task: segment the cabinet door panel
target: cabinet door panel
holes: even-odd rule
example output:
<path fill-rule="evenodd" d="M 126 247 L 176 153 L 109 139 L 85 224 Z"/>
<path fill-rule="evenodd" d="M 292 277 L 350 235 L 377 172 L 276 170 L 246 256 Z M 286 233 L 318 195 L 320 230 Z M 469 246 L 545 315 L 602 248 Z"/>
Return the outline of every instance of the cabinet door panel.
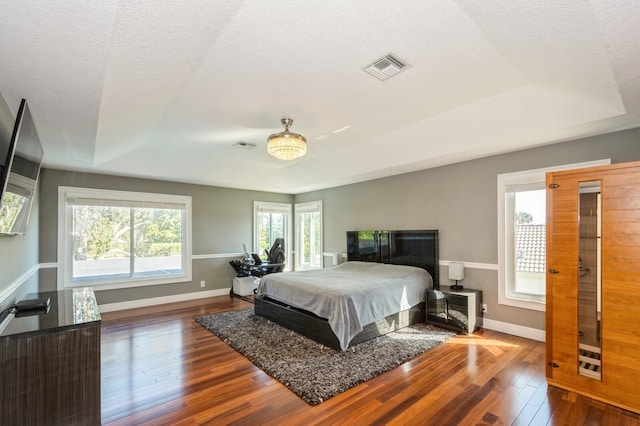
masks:
<path fill-rule="evenodd" d="M 547 361 L 556 367 L 547 366 L 549 383 L 585 394 L 640 414 L 640 393 L 637 388 L 640 381 L 640 334 L 638 326 L 640 309 L 640 162 L 587 169 L 552 173 L 547 175 L 547 183 L 558 184 L 557 189 L 547 189 L 547 269 L 560 271 L 556 274 L 547 273 Z M 578 305 L 579 271 L 577 267 L 579 248 L 579 222 L 573 218 L 579 218 L 579 182 L 600 181 L 602 234 L 601 241 L 601 302 L 598 317 L 601 333 L 601 380 L 578 374 Z M 583 236 L 583 244 L 589 244 Z"/>
<path fill-rule="evenodd" d="M 616 198 L 612 197 L 608 197 L 608 204 L 610 208 L 617 209 L 640 209 L 640 198 L 629 198 L 624 191 L 620 191 L 622 196 Z"/>

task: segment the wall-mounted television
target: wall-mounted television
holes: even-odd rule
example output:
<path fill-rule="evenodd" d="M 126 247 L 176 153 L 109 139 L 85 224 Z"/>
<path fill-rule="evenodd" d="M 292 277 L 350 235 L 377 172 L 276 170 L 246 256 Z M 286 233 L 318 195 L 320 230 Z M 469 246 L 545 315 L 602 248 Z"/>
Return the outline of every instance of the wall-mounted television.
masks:
<path fill-rule="evenodd" d="M 7 235 L 24 235 L 26 232 L 39 175 L 43 155 L 43 151 L 35 125 L 26 100 L 22 98 L 15 121 L 3 97 L 0 94 L 0 234 Z"/>

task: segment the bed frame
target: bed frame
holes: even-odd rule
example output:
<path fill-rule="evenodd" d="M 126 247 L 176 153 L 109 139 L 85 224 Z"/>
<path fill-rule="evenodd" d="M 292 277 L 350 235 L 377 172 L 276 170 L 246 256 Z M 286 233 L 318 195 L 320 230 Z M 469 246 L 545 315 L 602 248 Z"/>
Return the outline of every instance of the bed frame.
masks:
<path fill-rule="evenodd" d="M 329 325 L 328 320 L 317 316 L 311 312 L 290 306 L 264 296 L 256 296 L 255 301 L 255 313 L 287 328 L 338 351 L 341 351 L 338 339 Z M 425 318 L 425 303 L 423 302 L 407 310 L 399 312 L 367 325 L 350 342 L 349 347 L 380 336 L 418 322 L 423 322 Z"/>
<path fill-rule="evenodd" d="M 254 301 L 254 313 L 294 331 L 340 352 L 339 342 L 327 320 L 305 310 L 291 306 L 265 296 L 255 296 Z M 438 277 L 438 230 L 429 230 L 427 231 L 372 231 L 388 233 L 399 232 L 404 237 L 408 236 L 412 237 L 412 245 L 409 249 L 419 253 L 409 256 L 405 254 L 384 259 L 388 263 L 424 267 L 432 276 L 434 288 L 439 288 Z M 425 303 L 421 302 L 407 310 L 396 313 L 364 326 L 363 330 L 350 341 L 349 347 L 394 331 L 412 324 L 425 321 Z M 348 260 L 364 260 L 357 257 L 357 249 L 353 250 L 353 233 L 358 231 L 348 232 Z M 365 260 L 380 263 L 381 259 L 371 258 Z M 422 240 L 414 238 L 422 235 L 426 237 Z M 415 264 L 416 257 L 420 258 L 419 265 Z M 416 241 L 420 241 L 419 246 L 415 246 Z M 384 246 L 381 251 L 385 251 Z M 428 252 L 428 256 L 423 255 Z"/>

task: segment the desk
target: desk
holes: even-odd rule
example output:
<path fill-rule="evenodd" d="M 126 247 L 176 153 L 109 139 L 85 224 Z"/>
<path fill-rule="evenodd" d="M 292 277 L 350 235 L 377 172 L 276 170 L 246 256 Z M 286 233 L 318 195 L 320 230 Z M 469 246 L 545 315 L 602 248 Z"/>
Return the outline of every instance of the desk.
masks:
<path fill-rule="evenodd" d="M 12 314 L 5 320 L 9 322 L 0 334 L 1 385 L 0 421 L 4 424 L 65 424 L 99 425 L 101 421 L 100 364 L 100 334 L 101 318 L 92 288 L 79 288 L 53 292 L 44 292 L 28 296 L 28 298 L 50 297 L 50 309 L 45 313 L 25 316 Z"/>

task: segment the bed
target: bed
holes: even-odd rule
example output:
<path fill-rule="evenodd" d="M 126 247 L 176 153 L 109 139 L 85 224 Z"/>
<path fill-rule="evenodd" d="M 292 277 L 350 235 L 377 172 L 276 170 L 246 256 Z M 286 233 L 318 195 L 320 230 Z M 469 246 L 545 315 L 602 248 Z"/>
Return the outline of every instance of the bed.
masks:
<path fill-rule="evenodd" d="M 337 350 L 345 350 L 349 347 L 417 322 L 425 321 L 425 297 L 427 289 L 438 288 L 438 267 L 437 230 L 423 231 L 351 231 L 347 233 L 347 245 L 348 261 L 338 266 L 317 270 L 271 274 L 262 278 L 255 298 L 255 313 Z"/>

